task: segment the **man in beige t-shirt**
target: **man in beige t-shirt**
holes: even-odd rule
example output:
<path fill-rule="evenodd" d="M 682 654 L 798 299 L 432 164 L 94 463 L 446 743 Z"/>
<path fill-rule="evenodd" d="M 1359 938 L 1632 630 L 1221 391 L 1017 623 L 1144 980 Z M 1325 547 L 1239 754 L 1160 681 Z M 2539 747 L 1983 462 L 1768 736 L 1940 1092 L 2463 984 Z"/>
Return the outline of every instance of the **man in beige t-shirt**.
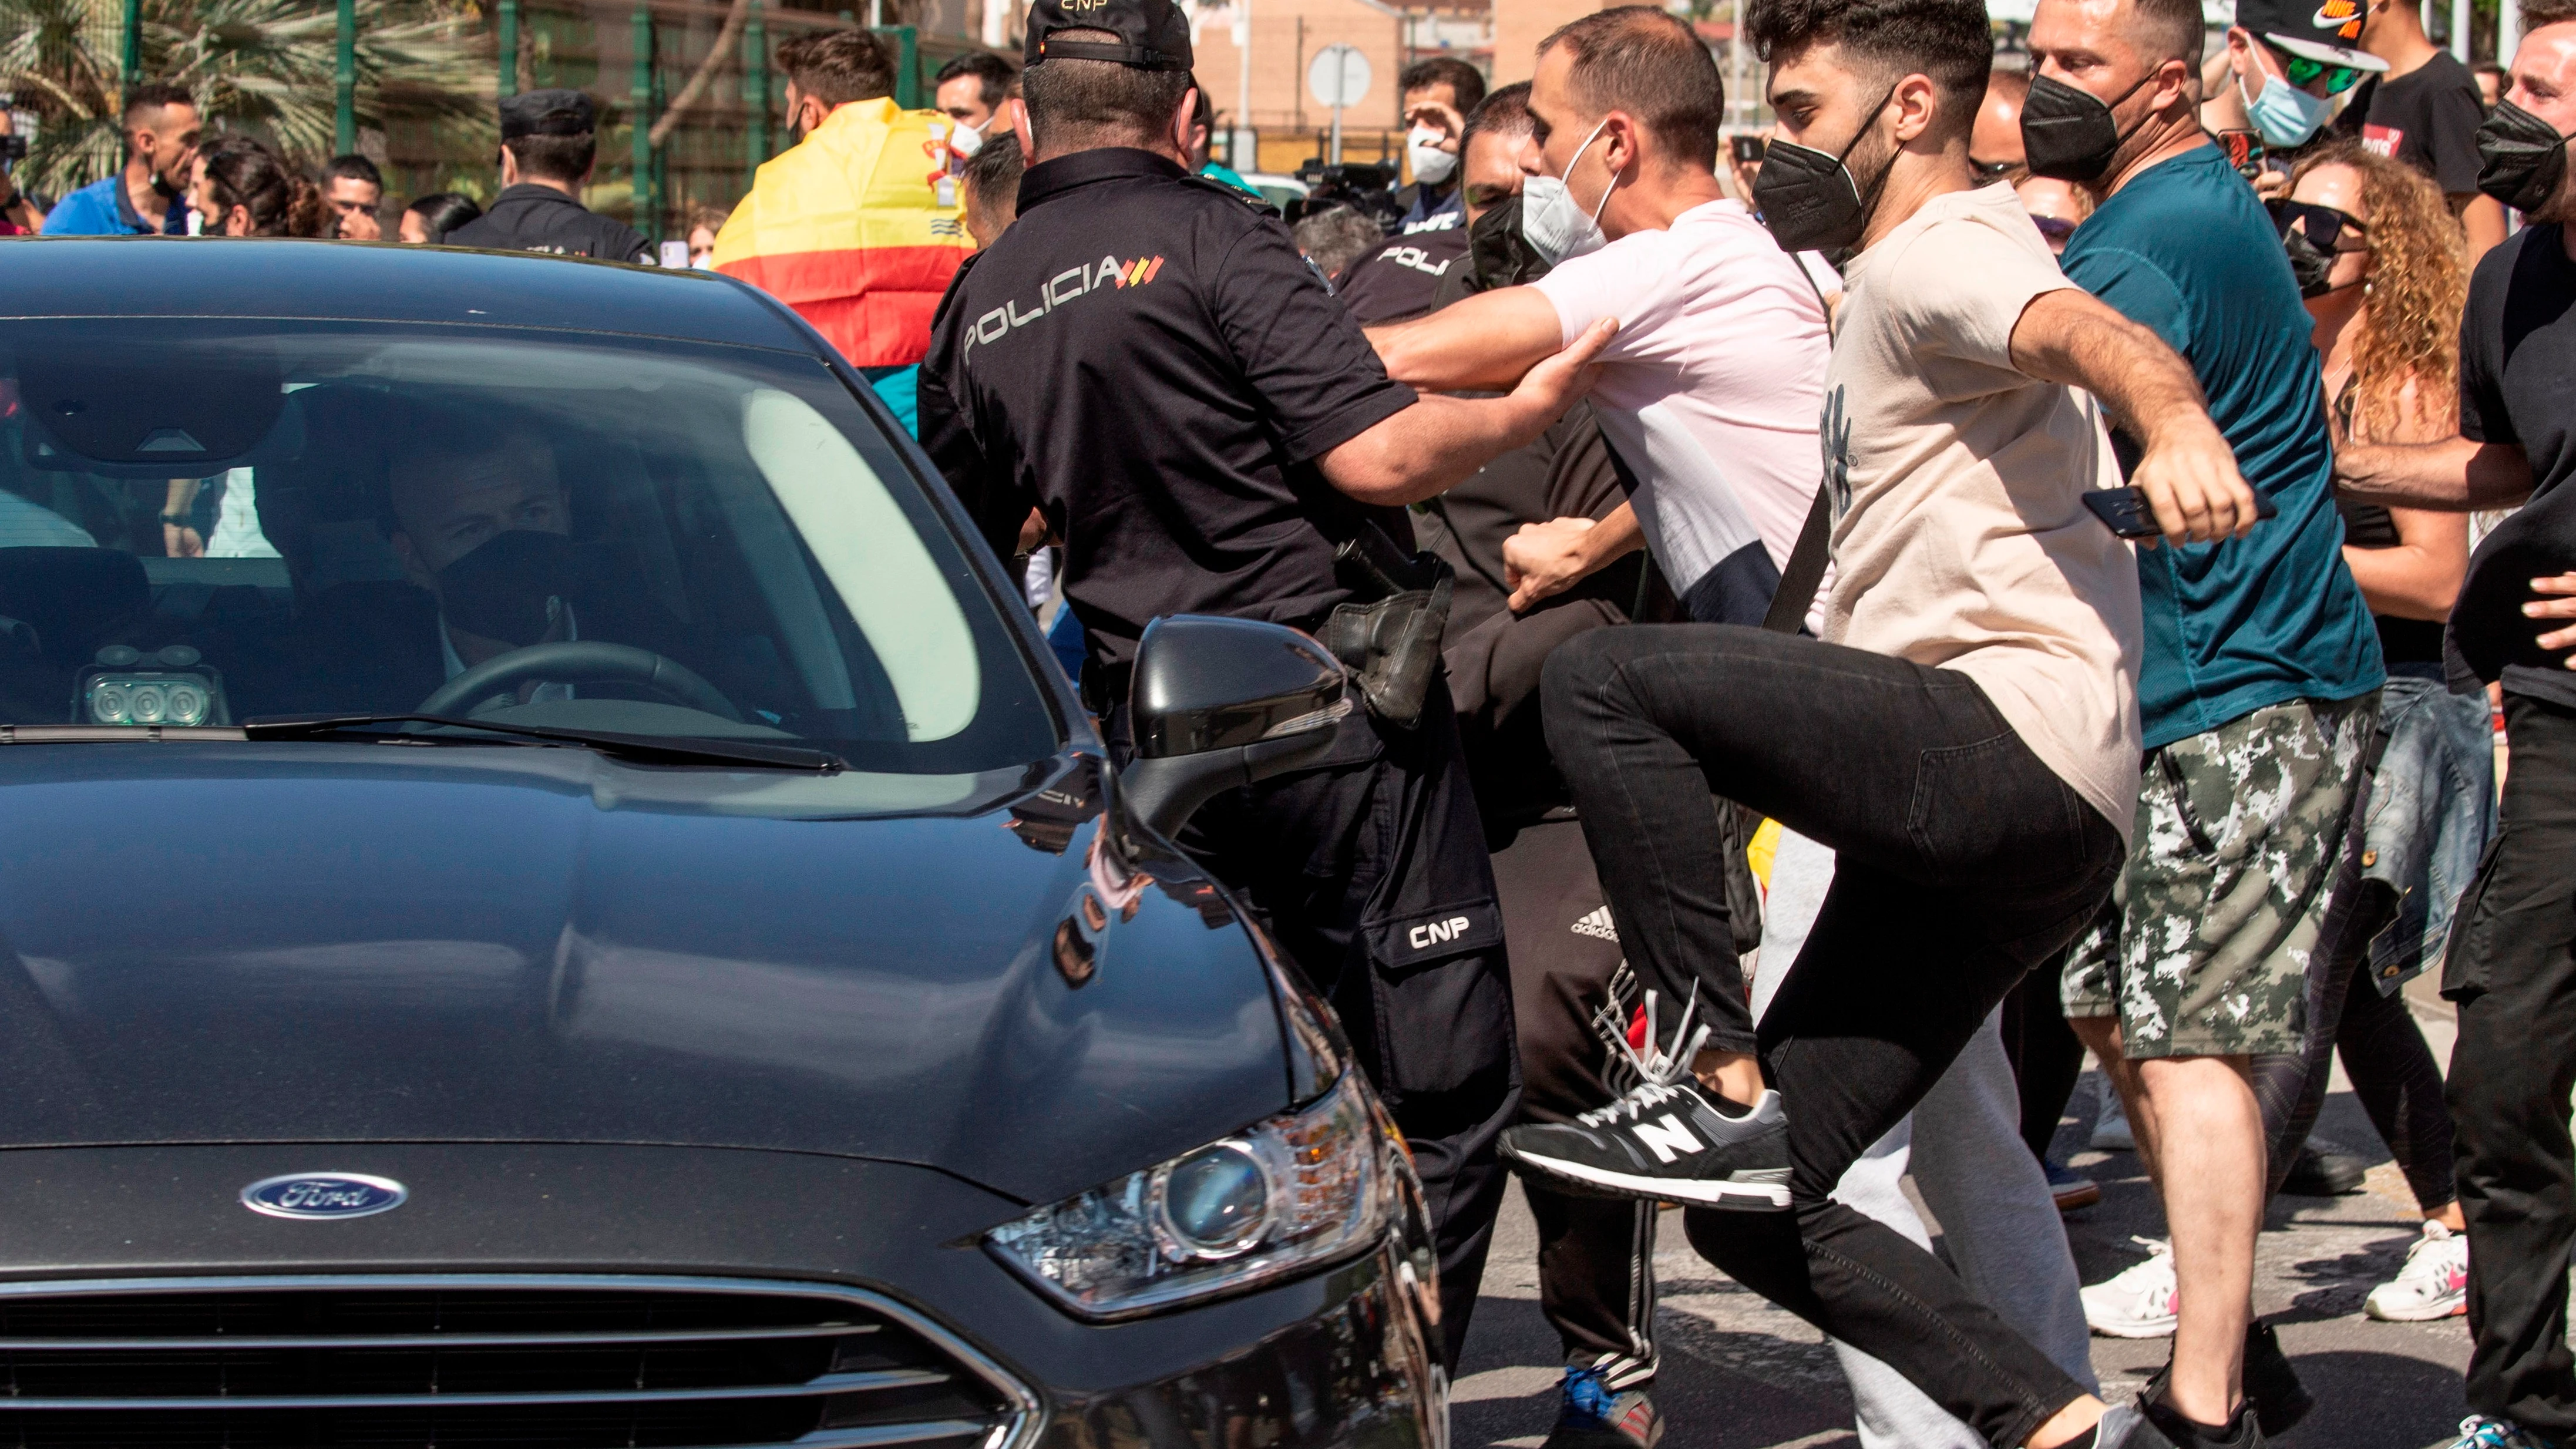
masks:
<path fill-rule="evenodd" d="M 1542 1181 L 1692 1205 L 1693 1246 L 1732 1276 L 1897 1370 L 1987 1443 L 2049 1449 L 2162 1449 L 2171 1442 L 2133 1408 L 2110 1409 L 2019 1336 L 1930 1252 L 1830 1197 L 1842 1172 L 1919 1101 L 2024 972 L 2059 955 L 2106 896 L 2121 867 L 2137 789 L 2139 609 L 2135 564 L 2083 496 L 2118 480 L 2093 394 L 2146 445 L 2131 476 L 2169 539 L 2211 540 L 2251 528 L 2257 508 L 2183 361 L 2152 334 L 2066 282 L 2008 188 L 1976 189 L 1966 145 L 1992 57 L 1982 0 L 1757 0 L 1747 17 L 1780 122 L 1754 202 L 1787 249 L 1857 250 L 1836 327 L 1820 429 L 1836 571 L 1822 640 L 1719 624 L 1597 631 L 1560 647 L 1545 669 L 1545 719 L 1632 966 L 1679 978 L 1695 960 L 1731 951 L 1708 791 L 1745 804 L 1836 851 L 1836 874 L 1804 946 L 1757 1028 L 1761 1098 L 1734 1102 L 1685 1070 L 1693 1043 L 1674 1041 L 1638 1092 L 1576 1123 L 1513 1128 L 1503 1155 Z"/>

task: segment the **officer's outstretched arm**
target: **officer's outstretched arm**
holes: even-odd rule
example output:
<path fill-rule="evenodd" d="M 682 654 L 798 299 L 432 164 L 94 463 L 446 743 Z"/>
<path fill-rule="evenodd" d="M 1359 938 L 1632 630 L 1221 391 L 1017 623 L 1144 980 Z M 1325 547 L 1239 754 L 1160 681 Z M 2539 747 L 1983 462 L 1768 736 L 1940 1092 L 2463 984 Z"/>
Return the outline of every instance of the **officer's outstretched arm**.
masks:
<path fill-rule="evenodd" d="M 1366 330 L 1390 376 L 1417 387 L 1438 391 L 1497 390 L 1512 388 L 1536 363 L 1558 352 L 1564 340 L 1559 315 L 1553 303 L 1533 287 L 1518 286 L 1472 295 L 1419 320 Z"/>
<path fill-rule="evenodd" d="M 1529 443 L 1591 387 L 1596 370 L 1588 365 L 1617 330 L 1617 320 L 1604 318 L 1571 343 L 1525 371 L 1511 391 L 1500 397 L 1470 399 L 1427 395 L 1320 457 L 1320 470 L 1335 487 L 1359 501 L 1375 505 L 1405 505 L 1441 493 L 1499 455 Z"/>

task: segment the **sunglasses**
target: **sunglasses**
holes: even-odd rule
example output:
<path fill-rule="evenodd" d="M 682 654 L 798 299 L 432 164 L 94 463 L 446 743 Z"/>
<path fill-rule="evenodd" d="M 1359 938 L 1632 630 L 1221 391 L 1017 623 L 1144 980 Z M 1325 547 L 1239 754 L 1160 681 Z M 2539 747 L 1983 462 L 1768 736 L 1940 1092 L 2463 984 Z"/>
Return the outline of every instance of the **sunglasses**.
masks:
<path fill-rule="evenodd" d="M 2005 161 L 1976 161 L 1972 159 L 1971 164 L 1974 173 L 1980 178 L 1989 180 L 1998 179 L 2015 169 L 2016 163 Z"/>
<path fill-rule="evenodd" d="M 2282 63 L 2287 81 L 2292 87 L 2304 89 L 2321 76 L 2325 77 L 2327 95 L 2340 94 L 2356 85 L 2368 73 L 2358 68 L 2332 64 L 2289 53 L 2275 46 L 2271 47 L 2274 57 Z"/>
<path fill-rule="evenodd" d="M 2366 236 L 2367 228 L 2363 222 L 2340 210 L 2320 205 L 2276 198 L 2266 202 L 2278 234 L 2285 240 L 2294 228 L 2302 231 L 2312 245 L 2323 251 L 2344 250 L 2338 244 L 2345 228 Z"/>
<path fill-rule="evenodd" d="M 2061 218 L 2045 216 L 2032 216 L 2032 221 L 2044 239 L 2052 243 L 2062 242 L 2071 236 L 2078 223 Z"/>

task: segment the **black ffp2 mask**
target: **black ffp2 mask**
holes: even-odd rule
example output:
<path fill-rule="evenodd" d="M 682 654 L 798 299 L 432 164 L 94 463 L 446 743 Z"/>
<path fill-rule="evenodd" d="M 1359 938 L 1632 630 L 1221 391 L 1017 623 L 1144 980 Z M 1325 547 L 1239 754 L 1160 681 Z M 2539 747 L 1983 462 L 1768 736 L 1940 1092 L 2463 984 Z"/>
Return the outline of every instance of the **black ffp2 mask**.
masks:
<path fill-rule="evenodd" d="M 574 543 L 562 534 L 514 529 L 494 535 L 438 572 L 442 612 L 450 623 L 477 636 L 522 646 L 542 641 L 554 625 L 557 610 L 550 601 L 569 603 L 580 588 L 581 563 Z"/>
<path fill-rule="evenodd" d="M 2072 85 L 2044 75 L 2033 76 L 2020 119 L 2027 168 L 2034 175 L 2079 184 L 2094 181 L 2106 171 L 2119 148 L 2139 127 L 2121 132 L 2111 109 L 2155 77 L 2153 71 L 2108 103 Z"/>
<path fill-rule="evenodd" d="M 1469 277 L 1474 290 L 1481 291 L 1528 283 L 1548 274 L 1548 264 L 1529 244 L 1520 229 L 1522 199 L 1516 194 L 1486 209 L 1469 228 L 1470 258 Z"/>
<path fill-rule="evenodd" d="M 2477 182 L 2480 191 L 2509 207 L 2526 212 L 2538 211 L 2555 196 L 2566 169 L 2565 144 L 2570 137 L 2558 133 L 2548 122 L 2509 101 L 2500 101 L 2476 130 L 2476 144 L 2482 167 Z"/>
<path fill-rule="evenodd" d="M 1783 250 L 1837 252 L 1858 243 L 1896 156 L 1892 154 L 1864 195 L 1844 162 L 1868 133 L 1892 96 L 1892 91 L 1869 114 L 1839 156 L 1777 138 L 1770 143 L 1752 189 L 1754 208 Z"/>
<path fill-rule="evenodd" d="M 2335 260 L 2335 253 L 2318 247 L 2301 230 L 2293 229 L 2283 237 L 2283 246 L 2302 299 L 2313 299 L 2334 290 L 2328 279 Z"/>

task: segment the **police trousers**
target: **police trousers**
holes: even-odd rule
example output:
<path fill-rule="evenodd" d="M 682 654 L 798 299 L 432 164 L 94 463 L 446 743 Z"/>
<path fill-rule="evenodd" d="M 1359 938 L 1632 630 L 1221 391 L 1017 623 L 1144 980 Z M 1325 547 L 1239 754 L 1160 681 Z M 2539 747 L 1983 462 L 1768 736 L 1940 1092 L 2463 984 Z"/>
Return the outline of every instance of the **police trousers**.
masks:
<path fill-rule="evenodd" d="M 1176 842 L 1267 917 L 1274 938 L 1338 1015 L 1357 1056 L 1405 1135 L 1425 1192 L 1438 1250 L 1447 1365 L 1456 1370 L 1508 1178 L 1496 1154 L 1501 1132 L 1515 1120 L 1520 1098 L 1510 979 L 1493 875 L 1445 684 L 1435 680 L 1421 723 L 1408 732 L 1355 712 L 1326 760 L 1315 767 L 1226 793 L 1203 806 Z"/>

